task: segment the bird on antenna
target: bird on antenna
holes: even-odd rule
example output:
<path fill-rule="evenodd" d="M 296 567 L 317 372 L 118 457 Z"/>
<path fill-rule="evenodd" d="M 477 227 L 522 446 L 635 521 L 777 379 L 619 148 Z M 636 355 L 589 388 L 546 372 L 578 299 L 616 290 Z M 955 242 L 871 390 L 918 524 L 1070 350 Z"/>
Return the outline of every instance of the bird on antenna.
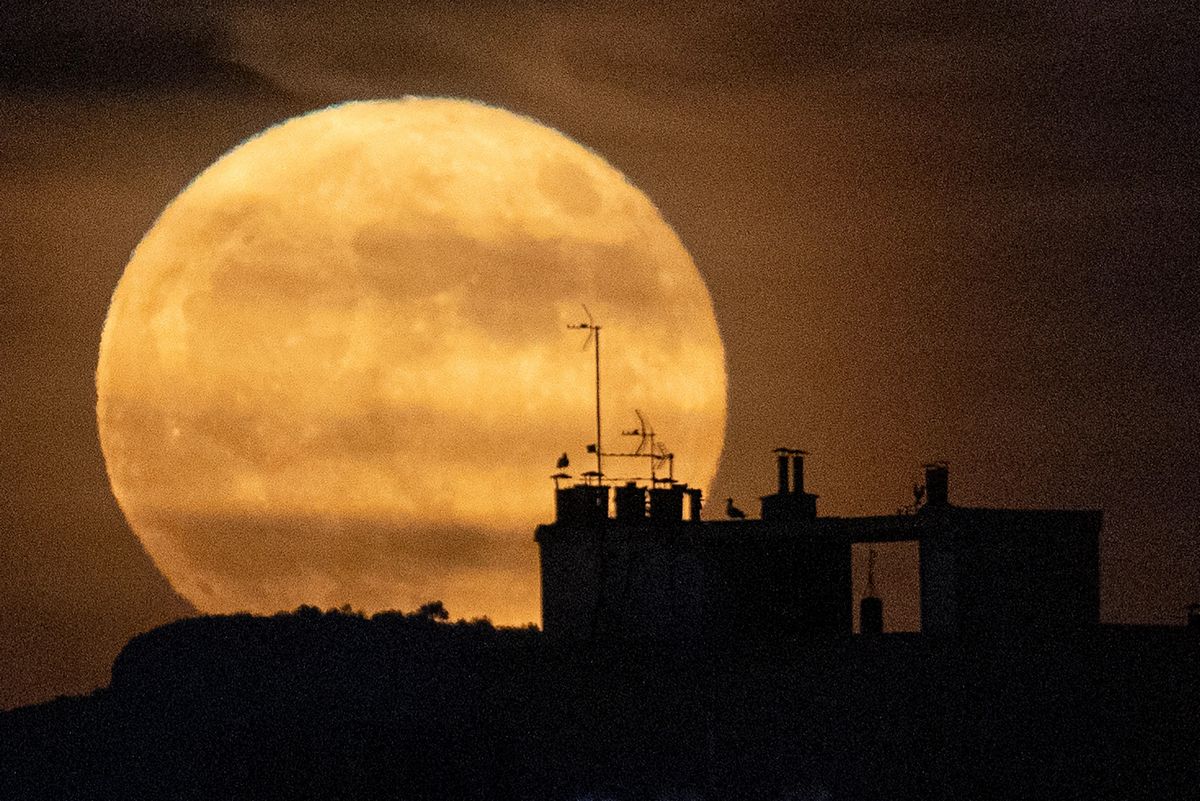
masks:
<path fill-rule="evenodd" d="M 735 506 L 732 498 L 727 498 L 726 515 L 732 519 L 745 519 L 745 512 Z"/>
<path fill-rule="evenodd" d="M 568 455 L 565 451 L 558 459 L 556 465 L 557 469 L 561 470 L 567 468 L 570 464 Z"/>

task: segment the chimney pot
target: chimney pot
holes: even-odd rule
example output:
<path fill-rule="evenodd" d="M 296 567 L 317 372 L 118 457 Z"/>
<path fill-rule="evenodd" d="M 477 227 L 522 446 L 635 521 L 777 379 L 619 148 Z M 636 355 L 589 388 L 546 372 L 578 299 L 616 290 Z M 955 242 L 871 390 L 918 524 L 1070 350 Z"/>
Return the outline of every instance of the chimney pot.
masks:
<path fill-rule="evenodd" d="M 804 494 L 805 490 L 804 483 L 804 465 L 803 454 L 799 453 L 793 453 L 792 457 L 793 489 L 793 494 L 799 495 Z"/>
<path fill-rule="evenodd" d="M 925 465 L 926 506 L 943 507 L 948 505 L 948 465 L 942 461 Z"/>

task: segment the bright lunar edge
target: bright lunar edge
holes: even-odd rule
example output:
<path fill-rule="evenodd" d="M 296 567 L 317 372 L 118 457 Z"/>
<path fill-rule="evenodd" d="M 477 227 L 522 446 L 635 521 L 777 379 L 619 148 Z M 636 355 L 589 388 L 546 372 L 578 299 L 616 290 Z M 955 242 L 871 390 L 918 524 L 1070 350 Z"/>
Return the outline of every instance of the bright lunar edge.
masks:
<path fill-rule="evenodd" d="M 576 330 L 585 303 L 601 326 L 605 450 L 636 422 L 633 409 L 641 409 L 676 456 L 676 477 L 705 488 L 715 473 L 724 438 L 726 389 L 724 353 L 708 292 L 686 249 L 649 200 L 603 159 L 555 130 L 507 111 L 461 100 L 410 98 L 339 105 L 290 119 L 246 141 L 203 172 L 166 208 L 134 252 L 115 292 L 102 336 L 97 374 L 99 433 L 113 492 L 146 550 L 179 593 L 204 612 L 275 612 L 306 603 L 378 611 L 442 599 L 453 615 L 524 624 L 540 617 L 533 526 L 553 516 L 552 474 L 558 454 L 568 450 L 575 473 L 591 467 L 584 445 L 594 441 L 593 359 Z M 643 468 L 605 464 L 614 478 Z"/>

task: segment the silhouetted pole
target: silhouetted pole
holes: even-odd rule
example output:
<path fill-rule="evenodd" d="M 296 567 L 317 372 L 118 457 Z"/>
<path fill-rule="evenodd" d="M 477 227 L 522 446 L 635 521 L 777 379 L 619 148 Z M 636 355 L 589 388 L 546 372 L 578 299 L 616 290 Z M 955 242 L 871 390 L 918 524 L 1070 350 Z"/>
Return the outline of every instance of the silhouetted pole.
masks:
<path fill-rule="evenodd" d="M 874 572 L 876 557 L 876 553 L 873 548 L 869 551 L 868 568 L 868 578 L 866 594 L 860 601 L 860 634 L 881 634 L 883 630 L 883 606 L 882 599 L 876 593 L 874 578 Z"/>
<path fill-rule="evenodd" d="M 587 330 L 589 339 L 594 338 L 595 368 L 595 402 L 596 424 L 596 438 L 595 447 L 597 466 L 597 486 L 603 485 L 601 427 L 600 383 L 600 326 L 595 324 L 594 319 L 585 305 L 584 310 L 588 317 L 588 321 L 584 323 L 568 325 L 568 329 Z M 585 339 L 584 348 L 588 345 Z"/>
<path fill-rule="evenodd" d="M 585 304 L 583 308 L 588 319 L 585 323 L 567 325 L 569 329 L 587 330 L 589 339 L 594 336 L 596 443 L 595 441 L 597 491 L 596 495 L 597 505 L 603 498 L 602 444 L 601 439 L 600 366 L 600 327 L 596 322 Z M 598 557 L 598 586 L 596 600 L 593 610 L 590 642 L 597 643 L 607 592 L 607 549 L 605 545 L 605 537 L 608 519 L 608 510 L 606 506 L 599 518 Z M 588 343 L 585 339 L 584 350 Z"/>
<path fill-rule="evenodd" d="M 600 389 L 600 327 L 592 324 L 592 332 L 595 337 L 594 347 L 595 355 L 595 400 L 596 422 L 596 440 L 597 480 L 599 486 L 603 484 L 601 433 L 601 412 Z"/>

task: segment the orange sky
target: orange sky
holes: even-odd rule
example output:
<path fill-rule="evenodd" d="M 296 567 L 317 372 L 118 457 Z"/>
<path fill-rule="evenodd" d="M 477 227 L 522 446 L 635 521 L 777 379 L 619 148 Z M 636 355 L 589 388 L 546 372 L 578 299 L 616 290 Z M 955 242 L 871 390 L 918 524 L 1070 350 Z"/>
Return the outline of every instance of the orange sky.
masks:
<path fill-rule="evenodd" d="M 726 451 L 712 494 L 751 509 L 774 480 L 770 449 L 786 444 L 811 450 L 807 480 L 826 514 L 886 513 L 907 502 L 920 461 L 941 457 L 951 463 L 951 500 L 966 504 L 1104 507 L 1102 602 L 1106 620 L 1174 622 L 1200 593 L 1196 422 L 1200 336 L 1195 185 L 1187 183 L 1197 147 L 1195 76 L 1200 42 L 1195 15 L 1111 2 L 998 13 L 988 4 L 877 4 L 859 15 L 832 1 L 783 7 L 750 5 L 436 6 L 319 2 L 162 4 L 155 20 L 130 1 L 54 0 L 32 12 L 8 9 L 0 37 L 0 223 L 4 462 L 0 530 L 0 707 L 103 683 L 111 658 L 131 634 L 185 611 L 126 529 L 109 491 L 95 431 L 93 370 L 107 302 L 131 251 L 164 206 L 201 170 L 245 137 L 295 113 L 351 98 L 437 93 L 478 98 L 541 119 L 601 153 L 653 199 L 688 248 L 710 289 L 724 342 L 730 383 Z"/>

